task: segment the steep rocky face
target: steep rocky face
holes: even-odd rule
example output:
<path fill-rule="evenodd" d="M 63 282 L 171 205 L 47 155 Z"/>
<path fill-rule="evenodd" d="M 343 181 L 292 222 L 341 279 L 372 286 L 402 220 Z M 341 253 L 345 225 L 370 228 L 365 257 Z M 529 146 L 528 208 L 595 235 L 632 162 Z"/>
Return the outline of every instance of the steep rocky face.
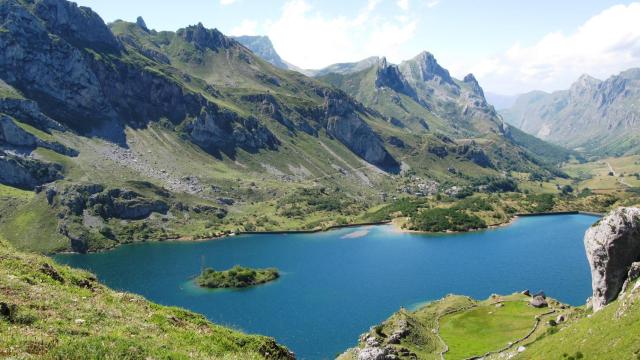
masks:
<path fill-rule="evenodd" d="M 29 98 L 36 100 L 46 112 L 75 126 L 82 127 L 87 118 L 99 121 L 113 120 L 115 115 L 100 88 L 99 80 L 85 61 L 85 55 L 66 40 L 77 41 L 86 41 L 79 29 L 92 33 L 83 27 L 94 21 L 81 19 L 84 15 L 95 20 L 89 11 L 81 10 L 62 1 L 52 1 L 30 3 L 41 14 L 46 18 L 40 19 L 26 7 L 14 0 L 5 0 L 0 3 L 0 20 L 5 30 L 0 33 L 0 51 L 4 54 L 0 58 L 0 77 L 21 91 Z M 99 42 L 104 45 L 112 44 L 111 38 L 107 37 Z M 98 34 L 102 32 L 99 25 L 96 29 Z M 68 22 L 78 22 L 72 27 Z M 51 7 L 51 13 L 45 10 Z"/>
<path fill-rule="evenodd" d="M 475 95 L 483 99 L 485 99 L 484 91 L 483 90 L 474 75 L 470 73 L 464 77 L 463 82 L 467 84 L 471 87 L 471 89 Z"/>
<path fill-rule="evenodd" d="M 636 105 L 640 98 L 640 69 L 631 69 L 603 81 L 584 75 L 580 78 L 567 90 L 552 93 L 534 92 L 520 96 L 512 107 L 502 112 L 506 121 L 535 136 L 569 148 L 579 148 L 595 154 L 617 155 L 640 152 L 640 111 Z"/>
<path fill-rule="evenodd" d="M 0 20 L 5 30 L 0 33 L 0 77 L 38 103 L 47 115 L 77 130 L 88 133 L 94 133 L 123 143 L 123 125 L 142 127 L 150 122 L 166 118 L 177 125 L 189 118 L 196 118 L 191 133 L 193 141 L 207 150 L 231 152 L 237 147 L 244 147 L 249 150 L 275 146 L 278 142 L 266 127 L 252 119 L 226 113 L 200 95 L 189 91 L 168 76 L 125 59 L 126 50 L 97 15 L 90 10 L 62 0 L 46 0 L 31 2 L 25 5 L 14 0 L 5 0 L 0 3 Z M 206 29 L 201 24 L 181 30 L 178 35 L 197 46 L 212 49 L 229 46 L 234 42 L 215 30 Z"/>
<path fill-rule="evenodd" d="M 399 93 L 401 93 L 413 98 L 417 97 L 415 90 L 411 87 L 400 71 L 397 65 L 388 64 L 386 58 L 382 58 L 378 65 L 375 83 L 376 88 L 387 87 L 394 90 Z"/>
<path fill-rule="evenodd" d="M 447 84 L 454 88 L 458 87 L 450 75 L 449 71 L 440 66 L 434 56 L 434 55 L 428 52 L 423 52 L 412 59 L 401 63 L 400 68 L 405 76 L 409 81 L 414 83 L 434 81 L 442 85 Z"/>
<path fill-rule="evenodd" d="M 327 91 L 325 95 L 323 108 L 325 116 L 326 126 L 327 133 L 335 137 L 352 151 L 368 162 L 377 166 L 387 171 L 394 172 L 398 171 L 399 164 L 388 152 L 379 136 L 360 118 L 352 101 L 342 94 L 331 91 Z"/>
<path fill-rule="evenodd" d="M 34 14 L 44 21 L 44 24 L 50 32 L 64 39 L 68 42 L 79 48 L 86 47 L 97 49 L 101 51 L 116 52 L 121 51 L 121 46 L 100 17 L 100 16 L 87 7 L 79 7 L 74 3 L 65 1 L 53 0 L 28 0 L 27 3 L 32 4 Z"/>
<path fill-rule="evenodd" d="M 223 110 L 213 104 L 209 104 L 209 106 L 203 109 L 193 122 L 188 124 L 185 128 L 195 143 L 206 149 L 213 151 L 222 151 L 228 154 L 232 154 L 236 146 L 239 146 L 246 150 L 252 151 L 256 151 L 263 148 L 275 149 L 280 143 L 278 139 L 265 127 L 261 124 L 253 117 L 241 118 L 237 114 L 227 110 Z"/>
<path fill-rule="evenodd" d="M 219 31 L 216 29 L 208 29 L 204 27 L 202 23 L 198 23 L 198 25 L 186 27 L 188 28 L 178 30 L 176 34 L 187 42 L 191 43 L 201 48 L 206 48 L 214 51 L 223 48 L 228 48 L 235 44 L 233 40 L 225 36 Z"/>
<path fill-rule="evenodd" d="M 587 231 L 584 239 L 585 247 L 592 274 L 592 285 L 593 291 L 592 304 L 595 312 L 599 310 L 609 303 L 617 298 L 628 276 L 630 268 L 634 262 L 640 261 L 640 208 L 619 208 L 602 219 Z"/>

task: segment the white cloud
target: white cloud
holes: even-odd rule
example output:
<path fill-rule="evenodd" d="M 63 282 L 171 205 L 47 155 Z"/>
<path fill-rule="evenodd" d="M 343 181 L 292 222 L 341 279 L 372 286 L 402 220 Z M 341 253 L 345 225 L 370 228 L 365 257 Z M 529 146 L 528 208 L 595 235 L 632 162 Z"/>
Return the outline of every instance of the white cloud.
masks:
<path fill-rule="evenodd" d="M 280 55 L 285 59 L 298 66 L 305 68 L 321 68 L 337 62 L 356 61 L 374 55 L 386 55 L 393 61 L 402 59 L 402 45 L 414 37 L 417 26 L 417 21 L 409 16 L 393 17 L 389 16 L 381 16 L 375 12 L 381 0 L 369 0 L 366 6 L 356 16 L 339 16 L 333 17 L 327 16 L 317 11 L 305 0 L 289 0 L 284 6 L 280 17 L 276 20 L 266 24 L 267 33 L 277 48 Z"/>
<path fill-rule="evenodd" d="M 220 0 L 220 4 L 223 6 L 230 5 L 237 2 L 239 0 Z"/>
<path fill-rule="evenodd" d="M 231 30 L 230 35 L 234 36 L 251 35 L 257 35 L 257 31 L 258 23 L 255 21 L 244 19 L 239 25 L 235 27 Z"/>
<path fill-rule="evenodd" d="M 587 21 L 574 32 L 569 34 L 558 32 L 549 33 L 533 45 L 527 46 L 517 43 L 501 55 L 482 61 L 470 67 L 480 80 L 484 87 L 493 92 L 509 94 L 538 89 L 549 91 L 566 88 L 582 74 L 586 73 L 599 78 L 604 78 L 626 69 L 640 65 L 640 2 L 627 5 L 617 5 L 605 10 Z"/>
<path fill-rule="evenodd" d="M 409 0 L 397 0 L 397 2 L 396 2 L 398 6 L 399 7 L 404 11 L 410 10 L 409 9 Z"/>
<path fill-rule="evenodd" d="M 429 2 L 428 0 L 426 4 L 428 8 L 432 8 L 436 6 L 440 3 L 440 0 L 430 0 Z"/>

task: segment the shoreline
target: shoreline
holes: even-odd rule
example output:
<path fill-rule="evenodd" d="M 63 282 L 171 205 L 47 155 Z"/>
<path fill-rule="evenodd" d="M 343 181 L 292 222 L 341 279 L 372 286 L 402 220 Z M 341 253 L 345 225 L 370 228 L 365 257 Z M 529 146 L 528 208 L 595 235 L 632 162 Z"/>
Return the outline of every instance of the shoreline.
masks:
<path fill-rule="evenodd" d="M 391 220 L 384 220 L 386 221 L 347 224 L 339 225 L 334 225 L 324 228 L 305 230 L 285 230 L 263 231 L 247 231 L 235 232 L 219 235 L 203 237 L 185 237 L 164 239 L 139 241 L 121 243 L 111 248 L 88 251 L 86 253 L 82 253 L 74 251 L 67 251 L 53 252 L 46 255 L 51 256 L 69 254 L 92 254 L 108 252 L 124 245 L 133 245 L 149 243 L 182 242 L 200 242 L 221 240 L 226 238 L 244 235 L 280 235 L 295 234 L 309 234 L 325 232 L 347 228 L 371 226 L 390 225 L 393 221 Z"/>
<path fill-rule="evenodd" d="M 598 217 L 602 217 L 606 215 L 601 213 L 581 211 L 557 211 L 553 212 L 523 213 L 515 213 L 509 220 L 482 228 L 476 228 L 463 231 L 454 231 L 450 230 L 442 232 L 436 232 L 416 230 L 403 229 L 397 220 L 400 219 L 406 219 L 406 217 L 393 219 L 395 220 L 390 221 L 396 231 L 405 233 L 426 234 L 440 234 L 444 235 L 451 234 L 458 234 L 490 230 L 498 229 L 500 228 L 509 226 L 516 222 L 519 218 L 530 217 L 549 216 L 572 215 L 584 215 Z"/>
<path fill-rule="evenodd" d="M 111 248 L 91 251 L 84 253 L 69 251 L 54 252 L 47 255 L 50 256 L 69 254 L 90 254 L 101 253 L 111 251 L 123 245 L 132 245 L 149 243 L 178 242 L 195 242 L 214 241 L 236 236 L 245 235 L 266 235 L 311 234 L 325 232 L 347 228 L 370 226 L 388 225 L 392 225 L 394 230 L 399 232 L 421 234 L 457 234 L 497 229 L 511 225 L 521 217 L 553 216 L 564 215 L 584 215 L 598 217 L 606 215 L 601 213 L 581 211 L 557 211 L 555 212 L 523 213 L 515 214 L 507 221 L 501 223 L 490 225 L 485 228 L 471 229 L 464 231 L 456 231 L 436 232 L 402 229 L 397 220 L 407 218 L 397 218 L 390 220 L 375 222 L 357 223 L 338 225 L 333 225 L 325 228 L 304 230 L 284 230 L 262 231 L 247 231 L 235 232 L 209 237 L 195 238 L 197 237 L 185 237 L 169 239 L 142 241 L 123 243 L 117 245 Z"/>

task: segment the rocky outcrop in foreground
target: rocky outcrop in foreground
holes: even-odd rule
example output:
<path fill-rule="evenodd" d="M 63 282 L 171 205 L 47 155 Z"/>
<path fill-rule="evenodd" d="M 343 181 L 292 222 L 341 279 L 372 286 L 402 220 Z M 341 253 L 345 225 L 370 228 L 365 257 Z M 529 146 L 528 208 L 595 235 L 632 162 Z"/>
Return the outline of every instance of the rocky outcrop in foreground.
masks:
<path fill-rule="evenodd" d="M 629 276 L 633 264 L 640 260 L 640 208 L 618 208 L 602 219 L 586 232 L 584 242 L 588 260 L 591 268 L 593 293 L 592 302 L 593 310 L 597 311 L 616 299 L 623 288 L 625 282 Z"/>

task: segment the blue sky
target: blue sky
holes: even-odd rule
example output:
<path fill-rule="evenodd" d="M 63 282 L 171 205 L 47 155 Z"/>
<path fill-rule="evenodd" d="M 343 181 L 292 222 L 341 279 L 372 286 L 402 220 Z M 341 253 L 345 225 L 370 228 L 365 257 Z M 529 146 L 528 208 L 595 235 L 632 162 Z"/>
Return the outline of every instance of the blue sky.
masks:
<path fill-rule="evenodd" d="M 640 12 L 640 3 L 608 0 L 591 1 L 565 0 L 512 1 L 500 0 L 365 0 L 354 1 L 321 0 L 184 0 L 180 1 L 122 0 L 78 0 L 78 4 L 92 7 L 107 21 L 122 19 L 132 21 L 141 14 L 151 29 L 170 30 L 201 22 L 208 27 L 215 27 L 227 34 L 265 34 L 270 36 L 277 50 L 284 59 L 303 68 L 320 68 L 336 62 L 354 61 L 370 56 L 387 56 L 393 63 L 410 58 L 424 49 L 434 53 L 439 62 L 459 77 L 473 71 L 488 91 L 506 94 L 514 94 L 534 89 L 551 90 L 565 88 L 583 72 L 599 77 L 606 77 L 632 66 L 640 66 Z"/>

